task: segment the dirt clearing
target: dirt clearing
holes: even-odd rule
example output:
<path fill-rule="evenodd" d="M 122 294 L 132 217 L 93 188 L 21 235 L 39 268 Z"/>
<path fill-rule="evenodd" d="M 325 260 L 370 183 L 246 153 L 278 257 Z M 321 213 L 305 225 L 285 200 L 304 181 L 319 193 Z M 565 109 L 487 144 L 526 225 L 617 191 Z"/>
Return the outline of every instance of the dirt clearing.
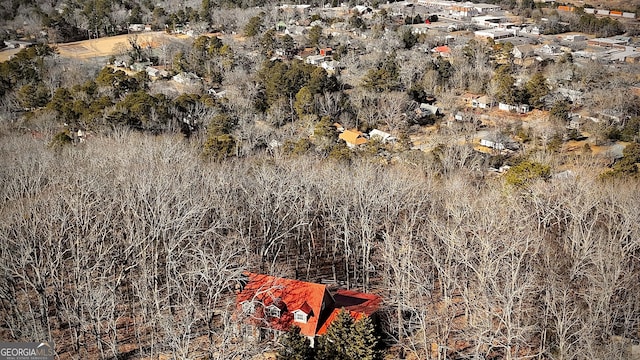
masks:
<path fill-rule="evenodd" d="M 18 52 L 23 49 L 18 48 L 14 49 L 5 49 L 1 51 L 0 52 L 0 62 L 3 62 L 9 60 L 11 57 L 12 56 L 18 53 Z"/>
<path fill-rule="evenodd" d="M 143 32 L 145 33 L 128 34 L 102 38 L 81 41 L 61 44 L 57 45 L 58 52 L 61 56 L 79 59 L 87 59 L 121 54 L 131 48 L 129 41 L 130 38 L 135 38 L 137 43 L 143 48 L 156 48 L 170 42 L 177 41 L 181 41 L 179 38 L 162 32 Z"/>

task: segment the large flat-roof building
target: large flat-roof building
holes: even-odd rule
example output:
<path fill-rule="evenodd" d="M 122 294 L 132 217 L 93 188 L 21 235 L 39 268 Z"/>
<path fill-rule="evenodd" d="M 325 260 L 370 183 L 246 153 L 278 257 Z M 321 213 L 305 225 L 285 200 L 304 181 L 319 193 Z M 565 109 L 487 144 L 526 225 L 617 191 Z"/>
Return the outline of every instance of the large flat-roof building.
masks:
<path fill-rule="evenodd" d="M 606 47 L 614 47 L 624 49 L 626 48 L 630 41 L 630 37 L 620 36 L 613 36 L 615 37 L 601 38 L 596 38 L 587 40 L 587 45 Z"/>
<path fill-rule="evenodd" d="M 495 29 L 488 29 L 484 30 L 474 31 L 474 36 L 487 39 L 490 38 L 495 40 L 513 37 L 515 36 L 515 32 L 513 30 Z"/>

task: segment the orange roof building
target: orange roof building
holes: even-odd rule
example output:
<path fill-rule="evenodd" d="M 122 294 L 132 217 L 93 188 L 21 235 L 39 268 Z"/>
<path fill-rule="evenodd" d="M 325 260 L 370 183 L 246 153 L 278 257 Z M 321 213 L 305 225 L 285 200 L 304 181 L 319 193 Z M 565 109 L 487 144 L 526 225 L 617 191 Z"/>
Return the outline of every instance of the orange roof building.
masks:
<path fill-rule="evenodd" d="M 435 47 L 432 51 L 444 57 L 448 57 L 450 55 L 451 49 L 446 45 L 442 45 L 444 46 L 439 46 Z"/>
<path fill-rule="evenodd" d="M 351 129 L 349 130 L 345 130 L 339 135 L 339 139 L 344 140 L 349 147 L 353 147 L 364 144 L 368 141 L 363 133 L 355 129 Z"/>
<path fill-rule="evenodd" d="M 236 296 L 237 311 L 243 315 L 244 322 L 257 327 L 268 328 L 280 331 L 287 331 L 294 325 L 300 327 L 302 334 L 313 340 L 316 336 L 324 334 L 331 323 L 342 308 L 350 312 L 351 316 L 356 320 L 364 316 L 369 316 L 377 311 L 381 303 L 381 298 L 373 294 L 360 293 L 349 290 L 339 290 L 332 295 L 324 285 L 254 273 L 244 273 L 245 278 Z"/>

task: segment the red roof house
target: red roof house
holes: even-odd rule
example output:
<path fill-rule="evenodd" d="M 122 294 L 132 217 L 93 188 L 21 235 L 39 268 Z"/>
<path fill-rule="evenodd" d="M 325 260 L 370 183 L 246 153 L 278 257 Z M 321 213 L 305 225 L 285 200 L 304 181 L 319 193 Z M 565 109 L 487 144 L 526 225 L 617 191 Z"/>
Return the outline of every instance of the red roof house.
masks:
<path fill-rule="evenodd" d="M 333 51 L 332 48 L 328 47 L 329 48 L 323 48 L 319 50 L 319 54 L 322 56 L 331 56 Z"/>
<path fill-rule="evenodd" d="M 442 46 L 438 46 L 436 47 L 432 50 L 433 52 L 438 54 L 443 57 L 448 57 L 450 54 L 451 50 L 448 46 L 444 45 Z"/>
<path fill-rule="evenodd" d="M 349 290 L 339 290 L 332 295 L 325 285 L 253 273 L 246 273 L 236 297 L 237 310 L 246 323 L 259 327 L 282 331 L 287 331 L 294 325 L 300 327 L 302 334 L 312 339 L 325 333 L 328 327 L 342 307 L 349 312 L 355 320 L 365 315 L 369 316 L 377 311 L 381 303 L 381 298 L 373 294 L 360 293 Z"/>

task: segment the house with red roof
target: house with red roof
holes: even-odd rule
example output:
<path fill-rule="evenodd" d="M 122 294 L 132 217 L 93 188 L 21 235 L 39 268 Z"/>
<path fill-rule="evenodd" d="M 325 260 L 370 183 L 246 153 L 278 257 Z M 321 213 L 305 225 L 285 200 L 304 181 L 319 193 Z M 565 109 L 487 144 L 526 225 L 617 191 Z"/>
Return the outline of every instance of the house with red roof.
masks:
<path fill-rule="evenodd" d="M 238 318 L 245 324 L 260 329 L 271 330 L 276 333 L 288 331 L 294 325 L 300 327 L 300 333 L 308 337 L 311 341 L 312 347 L 316 337 L 324 334 L 341 309 L 348 311 L 355 320 L 365 316 L 371 316 L 379 309 L 382 299 L 377 295 L 342 289 L 332 292 L 328 290 L 326 285 L 253 273 L 245 273 L 236 294 L 236 309 Z"/>
<path fill-rule="evenodd" d="M 432 49 L 432 53 L 433 52 L 443 57 L 449 57 L 451 52 L 451 49 L 446 45 L 442 45 L 444 46 L 438 46 Z"/>

